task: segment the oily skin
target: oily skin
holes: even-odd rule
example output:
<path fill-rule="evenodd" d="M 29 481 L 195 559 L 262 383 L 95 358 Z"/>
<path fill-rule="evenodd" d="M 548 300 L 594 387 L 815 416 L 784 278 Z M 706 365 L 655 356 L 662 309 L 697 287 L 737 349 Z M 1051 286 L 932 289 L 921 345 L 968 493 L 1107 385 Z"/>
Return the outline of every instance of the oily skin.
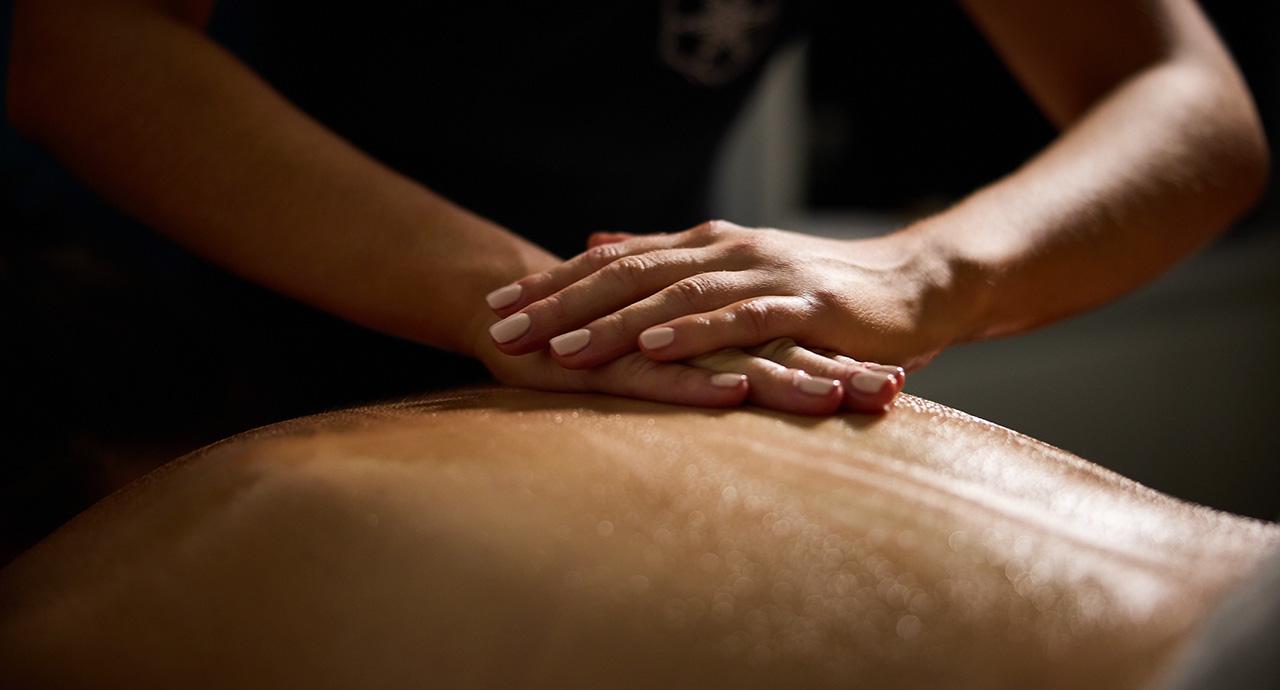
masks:
<path fill-rule="evenodd" d="M 874 688 L 1136 688 L 1155 676 L 1211 607 L 1280 539 L 1277 528 L 1181 503 L 1043 444 L 947 408 L 905 395 L 892 416 L 804 418 L 752 410 L 700 411 L 618 398 L 494 389 L 463 392 L 297 420 L 229 439 L 183 459 L 93 509 L 0 573 L 0 663 L 21 687 L 423 687 L 848 687 L 851 678 Z"/>

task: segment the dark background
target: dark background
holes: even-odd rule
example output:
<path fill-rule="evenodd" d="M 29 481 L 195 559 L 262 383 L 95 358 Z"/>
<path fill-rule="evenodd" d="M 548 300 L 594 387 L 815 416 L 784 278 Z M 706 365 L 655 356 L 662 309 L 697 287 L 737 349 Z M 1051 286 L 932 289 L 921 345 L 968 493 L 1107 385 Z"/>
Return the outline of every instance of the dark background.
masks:
<path fill-rule="evenodd" d="M 1280 436 L 1276 434 L 1280 380 L 1280 177 L 1273 174 L 1260 204 L 1214 244 L 1151 285 L 1104 308 L 1022 336 L 953 348 L 912 379 L 909 390 L 1053 443 L 1168 493 L 1229 511 L 1271 520 L 1280 518 Z M 939 208 L 1015 167 L 1054 136 L 1051 128 L 954 3 L 876 3 L 874 8 L 844 6 L 845 19 L 821 22 L 809 47 L 807 205 L 813 213 L 837 213 L 844 208 L 874 209 L 908 218 Z M 1273 170 L 1280 156 L 1280 4 L 1211 0 L 1202 4 L 1243 71 L 1269 134 Z"/>
<path fill-rule="evenodd" d="M 838 4 L 814 28 L 809 54 L 808 88 L 811 113 L 809 205 L 817 209 L 857 207 L 893 211 L 927 208 L 955 199 L 1017 166 L 1051 139 L 1055 133 L 955 2 Z M 1280 3 L 1209 0 L 1201 4 L 1232 53 L 1251 88 L 1268 133 L 1280 132 Z M 1273 227 L 1278 213 L 1277 176 L 1271 177 L 1268 196 L 1234 232 L 1251 232 Z M 1277 150 L 1276 137 L 1270 139 L 1273 162 Z"/>
<path fill-rule="evenodd" d="M 424 382 L 472 381 L 483 375 L 471 362 L 422 356 L 416 345 L 396 344 L 305 309 L 279 321 L 281 298 L 228 277 L 161 242 L 86 191 L 49 158 L 0 123 L 0 303 L 6 325 L 0 359 L 6 455 L 0 463 L 0 561 L 150 464 L 246 428 L 348 402 L 422 390 Z M 1246 515 L 1274 519 L 1280 512 L 1280 444 L 1273 429 L 1280 407 L 1273 393 L 1280 384 L 1277 271 L 1280 204 L 1273 177 L 1267 198 L 1217 245 L 1147 290 L 1088 316 L 1017 339 L 957 348 L 914 378 L 907 389 L 1054 443 L 1174 495 Z M 1055 134 L 954 3 L 847 3 L 817 24 L 809 38 L 802 194 L 804 210 L 819 215 L 869 211 L 905 219 L 934 210 L 1017 166 Z M 1280 131 L 1280 54 L 1276 4 L 1215 1 L 1204 4 L 1244 70 L 1270 132 Z M 343 369 L 307 341 L 319 327 L 354 351 L 376 339 L 388 356 Z M 135 243 L 132 269 L 164 280 L 141 283 L 94 259 L 93 245 L 109 235 L 111 245 Z M 252 337 L 222 333 L 214 325 L 230 315 L 255 327 Z M 0 53 L 8 57 L 9 4 L 0 5 Z M 1218 400 L 1208 404 L 1192 383 L 1215 378 Z M 343 378 L 342 398 L 334 398 L 331 378 Z M 163 293 L 187 290 L 180 305 Z M 217 364 L 229 358 L 244 364 L 231 370 Z"/>

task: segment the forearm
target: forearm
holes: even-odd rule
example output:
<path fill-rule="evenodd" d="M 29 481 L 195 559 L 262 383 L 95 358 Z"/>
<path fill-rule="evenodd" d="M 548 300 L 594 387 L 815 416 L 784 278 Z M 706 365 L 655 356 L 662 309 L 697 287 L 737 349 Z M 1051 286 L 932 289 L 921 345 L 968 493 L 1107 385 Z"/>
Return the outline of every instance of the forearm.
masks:
<path fill-rule="evenodd" d="M 199 254 L 247 278 L 364 325 L 424 343 L 469 353 L 484 319 L 483 296 L 488 290 L 557 261 L 553 256 L 484 219 L 471 214 L 369 158 L 288 103 L 240 62 L 203 36 L 196 27 L 146 5 L 25 2 L 16 6 L 8 107 L 16 124 L 110 201 Z"/>
<path fill-rule="evenodd" d="M 1265 178 L 1266 156 L 1261 130 L 1249 96 L 1234 69 L 1190 61 L 1170 60 L 1143 70 L 1100 99 L 1050 147 L 1018 171 L 969 197 L 957 206 L 906 231 L 946 265 L 951 299 L 941 300 L 954 322 L 954 339 L 960 341 L 1020 331 L 1104 303 L 1144 283 L 1216 235 L 1254 200 Z"/>

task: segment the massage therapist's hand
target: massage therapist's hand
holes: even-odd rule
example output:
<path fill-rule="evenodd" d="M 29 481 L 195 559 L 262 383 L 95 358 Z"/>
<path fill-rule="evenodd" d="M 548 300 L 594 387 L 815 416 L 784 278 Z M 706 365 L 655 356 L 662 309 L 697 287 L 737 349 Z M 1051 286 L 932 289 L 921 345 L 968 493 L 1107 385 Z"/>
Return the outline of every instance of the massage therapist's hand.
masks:
<path fill-rule="evenodd" d="M 597 234 L 588 251 L 555 267 L 527 277 L 490 295 L 490 306 L 505 319 L 494 330 L 495 347 L 514 356 L 550 346 L 554 358 L 567 369 L 593 368 L 639 348 L 656 361 L 677 361 L 731 347 L 751 347 L 785 336 L 809 346 L 848 354 L 867 361 L 889 362 L 913 368 L 924 364 L 952 339 L 945 324 L 925 318 L 926 307 L 935 307 L 944 276 L 906 231 L 880 238 L 842 241 L 775 230 L 750 229 L 714 220 L 684 232 L 666 235 Z"/>
<path fill-rule="evenodd" d="M 825 356 L 805 349 L 784 338 L 749 351 L 726 349 L 677 363 L 654 361 L 635 351 L 590 370 L 571 370 L 560 366 L 546 349 L 512 357 L 497 350 L 486 336 L 474 351 L 500 382 L 522 387 L 564 392 L 597 392 L 669 403 L 710 407 L 730 407 L 748 400 L 760 406 L 787 412 L 818 415 L 830 414 L 842 409 L 876 413 L 886 411 L 902 386 L 904 375 L 900 369 L 883 367 L 876 370 L 844 357 Z M 846 382 L 861 372 L 863 381 L 875 381 L 877 390 L 852 396 L 846 394 Z"/>

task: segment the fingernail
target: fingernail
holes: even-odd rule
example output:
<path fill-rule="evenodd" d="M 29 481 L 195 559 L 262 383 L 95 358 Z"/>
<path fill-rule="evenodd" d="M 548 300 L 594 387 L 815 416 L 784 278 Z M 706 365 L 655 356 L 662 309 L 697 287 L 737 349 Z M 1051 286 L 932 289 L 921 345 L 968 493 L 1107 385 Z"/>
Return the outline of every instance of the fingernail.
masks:
<path fill-rule="evenodd" d="M 489 330 L 492 338 L 499 343 L 505 343 L 515 339 L 527 332 L 531 324 L 531 318 L 526 313 L 519 313 L 508 317 L 492 325 Z"/>
<path fill-rule="evenodd" d="M 729 388 L 737 386 L 748 380 L 745 375 L 736 373 L 719 373 L 710 377 L 710 381 L 713 386 Z"/>
<path fill-rule="evenodd" d="M 671 344 L 674 340 L 675 335 L 673 327 L 655 327 L 642 332 L 639 337 L 642 346 L 648 349 L 658 349 Z"/>
<path fill-rule="evenodd" d="M 831 379 L 813 377 L 801 371 L 796 378 L 796 383 L 800 390 L 808 394 L 817 395 L 823 395 L 827 394 L 836 387 L 837 382 Z"/>
<path fill-rule="evenodd" d="M 901 367 L 897 366 L 869 363 L 864 363 L 864 366 L 874 371 L 891 375 L 900 380 L 905 380 L 905 370 Z"/>
<path fill-rule="evenodd" d="M 872 395 L 880 392 L 886 383 L 891 384 L 893 380 L 892 377 L 883 373 L 856 373 L 850 378 L 850 382 L 853 388 L 858 391 L 865 394 Z"/>
<path fill-rule="evenodd" d="M 549 342 L 551 347 L 556 354 L 563 356 L 573 354 L 585 348 L 590 341 L 591 337 L 591 332 L 586 329 L 579 329 L 552 338 Z"/>
<path fill-rule="evenodd" d="M 516 302 L 522 294 L 523 287 L 518 284 L 512 284 L 500 288 L 489 293 L 485 298 L 489 307 L 493 309 L 500 309 Z"/>

